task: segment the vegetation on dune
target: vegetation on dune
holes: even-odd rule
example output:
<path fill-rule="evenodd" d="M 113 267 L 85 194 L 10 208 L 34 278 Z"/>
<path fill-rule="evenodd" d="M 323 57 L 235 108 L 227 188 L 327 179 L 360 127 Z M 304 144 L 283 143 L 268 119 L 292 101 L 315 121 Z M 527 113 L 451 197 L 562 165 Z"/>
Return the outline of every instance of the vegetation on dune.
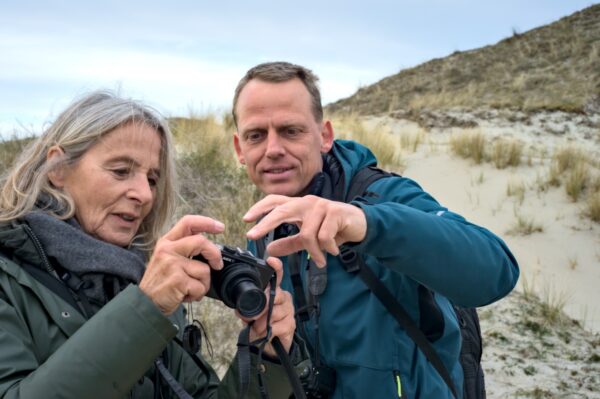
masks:
<path fill-rule="evenodd" d="M 482 107 L 519 109 L 528 111 L 543 110 L 561 110 L 571 112 L 600 111 L 600 3 L 553 23 L 524 33 L 513 32 L 511 36 L 494 45 L 464 52 L 458 51 L 444 58 L 435 59 L 381 80 L 369 86 L 361 88 L 352 96 L 330 104 L 327 108 L 329 112 L 351 112 L 363 115 L 388 113 L 399 110 L 443 109 L 453 107 L 475 108 Z"/>

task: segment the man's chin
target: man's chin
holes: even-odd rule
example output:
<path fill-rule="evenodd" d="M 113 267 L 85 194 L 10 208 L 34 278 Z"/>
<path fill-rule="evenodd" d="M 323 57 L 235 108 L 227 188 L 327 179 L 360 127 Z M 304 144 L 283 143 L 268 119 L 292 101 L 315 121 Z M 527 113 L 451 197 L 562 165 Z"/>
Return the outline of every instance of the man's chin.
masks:
<path fill-rule="evenodd" d="M 272 195 L 270 194 L 287 196 L 289 197 L 298 196 L 299 190 L 295 186 L 288 184 L 267 184 L 259 187 L 262 192 L 267 195 Z"/>

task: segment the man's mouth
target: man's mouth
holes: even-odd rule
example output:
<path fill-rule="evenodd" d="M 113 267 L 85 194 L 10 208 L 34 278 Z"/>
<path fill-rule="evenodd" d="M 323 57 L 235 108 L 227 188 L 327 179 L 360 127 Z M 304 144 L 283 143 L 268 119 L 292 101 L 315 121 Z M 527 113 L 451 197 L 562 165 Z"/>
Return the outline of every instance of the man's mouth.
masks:
<path fill-rule="evenodd" d="M 292 169 L 291 167 L 279 167 L 277 168 L 270 168 L 265 170 L 265 173 L 270 174 L 281 174 L 286 172 Z"/>

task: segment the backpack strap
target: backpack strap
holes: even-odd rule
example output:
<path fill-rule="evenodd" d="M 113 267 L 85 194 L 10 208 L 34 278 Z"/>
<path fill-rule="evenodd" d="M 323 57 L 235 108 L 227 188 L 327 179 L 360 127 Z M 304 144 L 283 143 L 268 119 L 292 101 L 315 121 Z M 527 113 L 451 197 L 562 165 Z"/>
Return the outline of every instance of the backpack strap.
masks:
<path fill-rule="evenodd" d="M 348 203 L 357 197 L 367 194 L 367 189 L 371 184 L 380 179 L 385 177 L 398 176 L 397 174 L 383 170 L 375 166 L 369 166 L 361 169 L 355 174 L 351 181 L 345 198 L 345 202 Z"/>
<path fill-rule="evenodd" d="M 416 344 L 444 381 L 456 399 L 458 398 L 457 391 L 448 371 L 441 359 L 425 335 L 419 328 L 404 308 L 394 297 L 387 288 L 366 264 L 361 256 L 347 246 L 341 245 L 339 257 L 346 271 L 350 273 L 356 273 L 379 300 L 390 314 L 394 317 L 407 334 Z M 349 189 L 346 198 L 346 203 L 359 196 L 365 195 L 369 186 L 374 182 L 382 178 L 395 175 L 375 167 L 367 167 L 358 171 L 350 183 Z"/>

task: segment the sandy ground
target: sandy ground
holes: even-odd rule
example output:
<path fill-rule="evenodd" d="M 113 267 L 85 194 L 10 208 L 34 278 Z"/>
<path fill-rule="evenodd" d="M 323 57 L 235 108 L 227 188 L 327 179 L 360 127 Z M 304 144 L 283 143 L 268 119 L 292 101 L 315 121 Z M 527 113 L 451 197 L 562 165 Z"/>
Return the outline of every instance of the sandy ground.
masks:
<path fill-rule="evenodd" d="M 552 301 L 566 301 L 565 312 L 593 331 L 600 332 L 600 225 L 581 215 L 583 202 L 573 203 L 565 193 L 564 187 L 552 188 L 545 192 L 538 192 L 536 181 L 547 173 L 549 156 L 534 156 L 531 164 L 499 170 L 489 163 L 476 164 L 452 155 L 448 147 L 449 131 L 433 131 L 425 135 L 425 141 L 416 152 L 403 154 L 406 164 L 403 174 L 415 180 L 443 205 L 472 221 L 489 229 L 504 239 L 514 253 L 521 267 L 521 276 L 518 289 L 533 288 L 539 295 Z M 482 131 L 498 136 L 508 136 L 521 139 L 526 147 L 536 154 L 543 153 L 551 154 L 555 147 L 577 142 L 590 151 L 600 151 L 600 131 L 595 137 L 588 134 L 578 137 L 573 134 L 557 136 L 552 134 L 542 135 L 533 130 L 520 132 L 514 128 L 489 126 Z M 543 231 L 524 236 L 508 234 L 509 230 L 515 225 L 518 215 L 543 227 Z M 369 121 L 370 125 L 385 126 L 396 132 L 408 131 L 410 122 L 379 118 Z M 526 187 L 523 199 L 507 195 L 508 184 L 515 186 L 522 184 Z"/>

